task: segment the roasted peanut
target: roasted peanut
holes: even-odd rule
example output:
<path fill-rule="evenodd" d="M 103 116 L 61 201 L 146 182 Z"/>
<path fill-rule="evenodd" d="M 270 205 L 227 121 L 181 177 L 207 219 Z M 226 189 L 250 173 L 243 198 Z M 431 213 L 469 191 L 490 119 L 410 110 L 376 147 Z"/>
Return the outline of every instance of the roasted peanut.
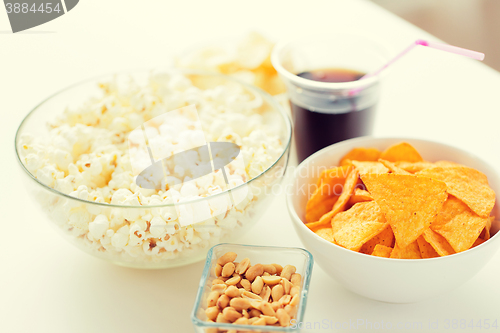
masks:
<path fill-rule="evenodd" d="M 250 299 L 258 300 L 262 300 L 262 298 L 260 296 L 253 293 L 252 292 L 244 291 L 242 294 L 242 296 Z"/>
<path fill-rule="evenodd" d="M 271 325 L 275 324 L 278 320 L 276 317 L 272 316 L 261 315 L 260 318 L 264 318 L 266 322 L 267 325 Z"/>
<path fill-rule="evenodd" d="M 301 286 L 301 275 L 298 273 L 296 273 L 292 275 L 291 278 L 290 282 L 295 286 Z"/>
<path fill-rule="evenodd" d="M 216 304 L 220 309 L 223 309 L 228 306 L 230 300 L 228 296 L 224 294 L 219 297 Z"/>
<path fill-rule="evenodd" d="M 293 297 L 298 294 L 300 293 L 300 288 L 299 286 L 295 286 L 293 287 L 292 287 L 290 291 L 290 295 Z"/>
<path fill-rule="evenodd" d="M 276 268 L 276 273 L 277 275 L 281 274 L 281 273 L 283 269 L 283 267 L 281 265 L 277 264 L 273 263 L 275 264 L 271 264 Z"/>
<path fill-rule="evenodd" d="M 248 325 L 252 325 L 253 323 L 254 322 L 258 320 L 259 319 L 261 318 L 258 317 L 252 317 L 248 319 Z"/>
<path fill-rule="evenodd" d="M 225 284 L 216 284 L 218 285 L 213 285 L 211 289 L 211 291 L 216 291 L 220 294 L 223 294 L 225 291 L 227 287 Z"/>
<path fill-rule="evenodd" d="M 297 312 L 297 308 L 296 306 L 286 305 L 284 308 L 284 309 L 288 314 L 291 317 L 295 316 L 296 312 Z"/>
<path fill-rule="evenodd" d="M 247 318 L 243 316 L 243 317 L 238 318 L 234 323 L 235 324 L 244 325 L 248 325 L 248 318 Z"/>
<path fill-rule="evenodd" d="M 279 300 L 278 302 L 282 305 L 284 306 L 290 303 L 290 302 L 292 298 L 290 295 L 283 295 Z"/>
<path fill-rule="evenodd" d="M 208 307 L 205 311 L 207 318 L 213 321 L 215 321 L 219 313 L 219 310 L 217 306 L 211 306 L 213 307 Z"/>
<path fill-rule="evenodd" d="M 216 280 L 215 278 L 212 282 L 212 285 L 220 284 L 224 284 L 226 282 L 222 280 L 223 279 L 217 278 Z"/>
<path fill-rule="evenodd" d="M 252 290 L 252 292 L 256 294 L 260 294 L 262 291 L 262 287 L 263 289 L 264 284 L 263 280 L 261 276 L 257 276 L 253 282 L 251 286 Z"/>
<path fill-rule="evenodd" d="M 296 270 L 295 266 L 291 265 L 286 265 L 283 269 L 280 275 L 280 276 L 285 278 L 289 280 L 290 280 L 292 275 L 294 274 Z"/>
<path fill-rule="evenodd" d="M 241 279 L 240 283 L 243 288 L 247 291 L 251 291 L 251 285 L 253 285 L 249 282 L 251 281 L 249 281 L 245 279 Z"/>
<path fill-rule="evenodd" d="M 230 262 L 228 262 L 223 266 L 222 273 L 221 272 L 222 277 L 229 277 L 234 273 L 235 267 L 234 263 Z"/>
<path fill-rule="evenodd" d="M 270 303 L 266 302 L 263 302 L 261 305 L 260 309 L 263 314 L 269 316 L 275 316 L 276 314 L 272 307 Z"/>
<path fill-rule="evenodd" d="M 228 286 L 225 292 L 225 296 L 226 295 L 231 298 L 240 296 L 241 294 L 240 290 L 234 286 Z"/>
<path fill-rule="evenodd" d="M 223 266 L 229 262 L 233 262 L 236 259 L 237 255 L 236 253 L 232 252 L 227 252 L 217 260 L 217 264 Z"/>
<path fill-rule="evenodd" d="M 282 285 L 280 284 L 276 285 L 272 288 L 272 293 L 271 293 L 273 301 L 279 301 L 280 299 L 284 294 L 284 290 Z"/>
<path fill-rule="evenodd" d="M 238 331 L 236 330 L 230 329 L 232 330 L 227 330 L 226 333 L 238 333 Z"/>
<path fill-rule="evenodd" d="M 244 298 L 234 298 L 230 300 L 230 306 L 236 310 L 238 311 L 247 310 L 250 306 L 250 302 L 248 299 Z"/>
<path fill-rule="evenodd" d="M 253 282 L 254 280 L 257 276 L 261 276 L 263 273 L 263 265 L 261 264 L 257 264 L 253 266 L 249 267 L 245 274 L 245 278 L 250 281 Z"/>
<path fill-rule="evenodd" d="M 230 307 L 226 307 L 222 312 L 224 318 L 230 322 L 233 322 L 239 318 L 242 317 L 242 314 L 235 310 L 234 308 Z"/>
<path fill-rule="evenodd" d="M 271 303 L 271 305 L 274 311 L 278 311 L 276 310 L 281 307 L 281 304 L 277 301 L 275 301 Z"/>
<path fill-rule="evenodd" d="M 227 320 L 222 313 L 219 313 L 216 319 L 216 322 L 219 323 L 229 323 L 231 322 Z"/>
<path fill-rule="evenodd" d="M 255 300 L 249 300 L 250 302 L 250 307 L 254 309 L 260 310 L 260 309 L 262 302 L 263 301 Z"/>
<path fill-rule="evenodd" d="M 277 310 L 276 315 L 277 318 L 281 326 L 287 327 L 290 323 L 290 317 L 288 313 L 283 309 L 281 309 L 281 308 Z"/>
<path fill-rule="evenodd" d="M 267 265 L 263 265 L 264 272 L 266 272 L 270 274 L 271 275 L 277 274 L 276 273 L 277 270 L 276 267 L 271 264 L 265 264 Z"/>
<path fill-rule="evenodd" d="M 268 285 L 273 285 L 278 284 L 281 280 L 282 278 L 278 276 L 262 276 L 262 278 L 260 279 L 264 280 L 262 281 Z"/>
<path fill-rule="evenodd" d="M 208 296 L 207 301 L 207 307 L 210 307 L 215 306 L 220 294 L 216 291 L 211 291 Z"/>
<path fill-rule="evenodd" d="M 237 265 L 235 270 L 237 274 L 243 275 L 246 271 L 250 265 L 250 261 L 249 258 L 245 258 Z"/>
<path fill-rule="evenodd" d="M 252 325 L 266 325 L 266 321 L 265 318 L 259 318 L 259 319 L 253 322 Z"/>
<path fill-rule="evenodd" d="M 225 283 L 227 285 L 236 285 L 240 282 L 241 278 L 241 276 L 237 275 L 234 276 L 228 279 Z"/>
<path fill-rule="evenodd" d="M 249 314 L 251 318 L 254 317 L 258 317 L 263 313 L 260 310 L 256 309 L 251 309 L 249 312 Z"/>
<path fill-rule="evenodd" d="M 299 295 L 298 293 L 297 295 L 293 296 L 289 304 L 289 305 L 294 306 L 298 306 L 300 300 Z"/>
<path fill-rule="evenodd" d="M 218 264 L 217 264 L 214 269 L 214 273 L 216 277 L 220 277 L 222 272 L 222 266 Z"/>
<path fill-rule="evenodd" d="M 290 292 L 290 288 L 291 290 L 292 285 L 289 280 L 285 279 L 286 278 L 282 278 L 280 283 L 283 285 L 284 291 L 285 294 L 289 294 Z"/>
<path fill-rule="evenodd" d="M 260 295 L 260 296 L 264 302 L 265 301 L 268 302 L 271 295 L 271 288 L 269 286 L 265 286 L 262 291 Z"/>
<path fill-rule="evenodd" d="M 249 311 L 243 310 L 242 309 L 242 313 L 243 317 L 248 319 L 249 317 L 250 319 L 250 316 L 248 312 Z"/>

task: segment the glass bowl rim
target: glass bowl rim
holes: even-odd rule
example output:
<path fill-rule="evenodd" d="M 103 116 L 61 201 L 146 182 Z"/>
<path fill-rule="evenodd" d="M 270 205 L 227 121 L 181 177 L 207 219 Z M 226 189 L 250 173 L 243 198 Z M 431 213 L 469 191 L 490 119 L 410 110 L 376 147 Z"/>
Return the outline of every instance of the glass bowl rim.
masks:
<path fill-rule="evenodd" d="M 197 318 L 196 313 L 201 304 L 203 291 L 206 281 L 210 274 L 210 261 L 212 258 L 214 253 L 214 249 L 220 246 L 233 246 L 251 248 L 262 250 L 271 248 L 276 250 L 280 249 L 285 250 L 290 250 L 303 253 L 307 258 L 304 275 L 302 278 L 304 283 L 301 292 L 301 302 L 297 314 L 296 322 L 298 323 L 303 319 L 307 302 L 312 271 L 314 264 L 314 257 L 307 249 L 298 247 L 276 246 L 227 243 L 220 243 L 211 247 L 207 253 L 205 263 L 198 287 L 198 290 L 191 314 L 191 320 L 194 325 L 205 328 L 217 328 L 254 331 L 256 330 L 265 331 L 288 332 L 294 332 L 298 331 L 298 326 L 297 328 L 278 326 L 260 326 L 256 327 L 252 325 L 240 325 L 232 323 L 231 324 L 225 323 L 207 322 Z"/>
<path fill-rule="evenodd" d="M 178 69 L 179 68 L 158 69 L 153 68 L 149 69 L 144 69 L 112 72 L 95 76 L 79 81 L 59 90 L 45 98 L 29 111 L 27 115 L 22 120 L 16 131 L 14 139 L 14 147 L 17 160 L 28 177 L 43 188 L 58 195 L 87 204 L 95 205 L 112 208 L 129 208 L 144 209 L 170 207 L 200 202 L 230 193 L 234 190 L 244 187 L 265 174 L 275 166 L 288 152 L 291 144 L 292 134 L 292 129 L 291 120 L 281 104 L 272 96 L 263 90 L 257 87 L 230 76 L 214 72 L 198 70 Z M 235 187 L 210 196 L 180 202 L 155 205 L 129 205 L 131 206 L 94 202 L 81 199 L 62 192 L 51 187 L 38 180 L 26 167 L 22 161 L 19 154 L 18 145 L 22 129 L 31 116 L 41 107 L 54 98 L 65 92 L 93 81 L 97 83 L 101 80 L 112 77 L 122 75 L 130 75 L 149 74 L 149 75 L 158 74 L 173 74 L 180 73 L 186 75 L 195 75 L 216 77 L 237 83 L 253 93 L 261 95 L 281 116 L 284 121 L 287 132 L 287 141 L 279 157 L 267 168 L 258 175 Z M 285 172 L 287 167 L 285 164 Z"/>

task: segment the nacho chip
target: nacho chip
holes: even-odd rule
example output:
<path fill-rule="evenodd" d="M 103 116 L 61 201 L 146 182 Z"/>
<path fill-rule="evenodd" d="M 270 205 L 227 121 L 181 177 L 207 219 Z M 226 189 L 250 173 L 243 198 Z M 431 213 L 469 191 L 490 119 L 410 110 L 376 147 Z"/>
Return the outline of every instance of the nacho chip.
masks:
<path fill-rule="evenodd" d="M 405 247 L 401 247 L 396 243 L 394 248 L 390 255 L 390 258 L 403 259 L 422 259 L 419 248 L 416 240 Z"/>
<path fill-rule="evenodd" d="M 489 217 L 484 229 L 482 231 L 479 237 L 480 238 L 486 241 L 486 240 L 490 239 L 491 235 L 490 233 L 492 222 L 493 222 L 495 218 L 494 216 L 491 216 Z"/>
<path fill-rule="evenodd" d="M 480 217 L 466 207 L 467 210 L 454 216 L 448 223 L 434 227 L 433 230 L 437 233 L 444 237 L 457 253 L 464 251 L 470 248 L 479 236 L 486 225 L 489 218 L 484 218 Z"/>
<path fill-rule="evenodd" d="M 444 256 L 452 254 L 456 253 L 455 252 L 451 246 L 446 240 L 446 239 L 429 228 L 429 229 L 425 230 L 423 234 L 424 239 L 433 247 L 440 256 Z"/>
<path fill-rule="evenodd" d="M 394 162 L 395 165 L 400 168 L 413 174 L 419 171 L 429 168 L 431 168 L 437 166 L 430 162 L 424 161 L 419 162 L 415 162 L 397 161 L 399 162 Z"/>
<path fill-rule="evenodd" d="M 390 162 L 404 161 L 411 162 L 419 162 L 423 161 L 423 159 L 415 148 L 406 142 L 401 142 L 403 143 L 396 144 L 388 148 L 383 152 L 381 153 L 380 158 L 386 160 Z"/>
<path fill-rule="evenodd" d="M 338 213 L 344 210 L 344 208 L 351 196 L 354 191 L 355 186 L 357 182 L 359 174 L 357 170 L 353 168 L 350 172 L 344 184 L 343 190 L 339 198 L 335 203 L 331 211 L 323 215 L 318 222 L 307 223 L 306 225 L 310 228 L 316 228 L 320 226 L 326 226 L 331 223 L 333 217 Z"/>
<path fill-rule="evenodd" d="M 330 184 L 331 187 L 333 187 L 332 185 L 336 184 L 338 179 L 342 179 L 345 181 L 352 168 L 352 166 L 346 165 L 348 166 L 336 167 L 322 171 L 319 177 L 317 182 L 317 186 L 319 187 L 324 183 Z"/>
<path fill-rule="evenodd" d="M 349 201 L 348 204 L 352 206 L 353 205 L 360 202 L 372 201 L 374 199 L 373 198 L 368 191 L 359 188 L 355 188 L 354 192 Z"/>
<path fill-rule="evenodd" d="M 372 254 L 372 253 L 377 245 L 381 245 L 392 248 L 392 247 L 394 243 L 394 235 L 390 226 L 389 224 L 385 229 L 371 239 L 366 242 L 360 249 L 359 252 L 367 254 Z"/>
<path fill-rule="evenodd" d="M 383 164 L 377 161 L 378 162 L 368 161 L 352 161 L 352 163 L 356 168 L 359 172 L 361 174 L 382 174 L 387 173 L 390 171 Z"/>
<path fill-rule="evenodd" d="M 455 166 L 451 167 L 438 167 L 422 170 L 416 174 L 429 177 L 442 181 L 448 186 L 448 192 L 465 203 L 478 215 L 482 217 L 488 217 L 495 203 L 495 192 L 489 187 L 487 177 L 479 171 L 474 169 L 462 166 Z"/>
<path fill-rule="evenodd" d="M 370 254 L 373 256 L 375 256 L 389 258 L 391 253 L 393 250 L 393 248 L 384 245 L 378 244 L 377 244 L 373 250 L 374 251 Z"/>
<path fill-rule="evenodd" d="M 432 223 L 431 228 L 436 228 L 447 223 L 451 221 L 455 215 L 470 210 L 462 201 L 451 195 L 449 193 L 446 201 L 436 217 L 436 220 Z"/>
<path fill-rule="evenodd" d="M 338 213 L 332 220 L 332 227 L 334 239 L 336 243 L 346 248 L 354 251 L 358 251 L 362 245 L 385 229 L 388 225 L 378 206 L 374 201 L 357 203 L 350 209 L 344 212 Z"/>
<path fill-rule="evenodd" d="M 333 243 L 334 241 L 332 228 L 328 227 L 324 228 L 322 228 L 315 231 L 316 234 L 322 238 L 328 241 Z"/>
<path fill-rule="evenodd" d="M 475 247 L 485 242 L 486 241 L 480 238 L 478 238 L 474 243 L 471 248 Z"/>
<path fill-rule="evenodd" d="M 379 158 L 379 162 L 382 164 L 393 173 L 398 174 L 409 175 L 412 174 L 403 169 L 398 167 L 393 163 L 386 160 L 380 159 Z"/>
<path fill-rule="evenodd" d="M 442 182 L 429 178 L 410 175 L 384 174 L 369 174 L 360 176 L 371 194 L 385 216 L 385 217 L 390 224 L 395 236 L 396 242 L 400 248 L 404 248 L 417 239 L 431 224 L 440 210 L 447 197 L 446 189 L 446 185 Z"/>
<path fill-rule="evenodd" d="M 461 166 L 460 164 L 454 162 L 442 160 L 434 163 L 435 166 L 444 167 Z"/>
<path fill-rule="evenodd" d="M 423 236 L 420 236 L 417 240 L 417 242 L 420 252 L 422 258 L 430 258 L 439 257 L 439 255 L 431 245 L 431 244 L 427 242 Z"/>
<path fill-rule="evenodd" d="M 352 161 L 377 161 L 380 156 L 381 152 L 378 149 L 374 148 L 364 148 L 360 147 L 362 148 L 355 148 L 353 149 L 344 156 L 341 159 L 339 164 L 340 166 L 349 165 L 351 160 Z"/>
<path fill-rule="evenodd" d="M 331 169 L 324 171 L 321 175 L 322 179 L 316 190 L 306 204 L 306 214 L 305 218 L 307 223 L 318 221 L 322 216 L 332 210 L 333 207 L 342 192 L 349 168 L 340 167 L 338 168 Z"/>

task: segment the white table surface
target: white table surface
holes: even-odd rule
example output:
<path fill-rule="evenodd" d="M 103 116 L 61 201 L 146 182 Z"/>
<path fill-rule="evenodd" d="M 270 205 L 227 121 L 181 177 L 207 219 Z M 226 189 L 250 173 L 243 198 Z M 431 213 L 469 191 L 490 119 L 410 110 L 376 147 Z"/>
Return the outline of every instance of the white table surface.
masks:
<path fill-rule="evenodd" d="M 202 268 L 202 262 L 178 269 L 153 271 L 128 269 L 112 265 L 83 253 L 62 239 L 36 211 L 20 182 L 20 171 L 14 156 L 13 141 L 16 128 L 26 113 L 40 101 L 59 89 L 88 77 L 119 70 L 162 66 L 171 55 L 194 43 L 234 35 L 241 35 L 254 28 L 275 39 L 291 37 L 296 34 L 318 31 L 345 31 L 377 37 L 395 50 L 402 49 L 417 38 L 435 38 L 371 3 L 360 0 L 342 1 L 227 1 L 84 1 L 63 17 L 23 33 L 11 34 L 5 11 L 0 10 L 0 127 L 2 160 L 0 170 L 2 175 L 0 204 L 2 212 L 0 238 L 1 273 L 0 278 L 0 332 L 193 332 L 189 318 Z M 436 140 L 469 150 L 500 168 L 499 144 L 500 104 L 500 74 L 478 62 L 426 48 L 418 48 L 396 64 L 385 80 L 374 134 L 381 136 L 407 136 Z M 359 319 L 371 322 L 416 325 L 412 331 L 425 332 L 445 331 L 445 320 L 494 320 L 500 318 L 500 252 L 471 280 L 455 291 L 428 301 L 402 305 L 381 303 L 363 298 L 345 290 L 315 265 L 305 321 L 355 322 Z M 280 195 L 254 228 L 242 239 L 240 243 L 301 246 L 288 217 L 284 197 Z M 439 330 L 428 328 L 428 321 L 439 321 Z M 353 331 L 369 331 L 362 325 Z"/>

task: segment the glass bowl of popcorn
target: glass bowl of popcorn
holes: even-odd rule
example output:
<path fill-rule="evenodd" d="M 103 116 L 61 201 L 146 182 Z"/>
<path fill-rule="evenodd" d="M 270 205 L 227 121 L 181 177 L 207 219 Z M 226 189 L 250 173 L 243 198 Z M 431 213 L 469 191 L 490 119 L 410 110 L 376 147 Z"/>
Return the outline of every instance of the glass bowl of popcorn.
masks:
<path fill-rule="evenodd" d="M 180 266 L 203 260 L 208 250 L 217 243 L 233 241 L 254 225 L 271 201 L 273 186 L 279 183 L 286 169 L 291 139 L 291 122 L 283 109 L 270 95 L 255 87 L 223 75 L 194 71 L 169 70 L 164 72 L 144 71 L 113 74 L 91 79 L 66 88 L 37 105 L 22 121 L 14 139 L 26 189 L 39 208 L 66 239 L 86 252 L 119 265 L 138 268 L 167 268 Z"/>

